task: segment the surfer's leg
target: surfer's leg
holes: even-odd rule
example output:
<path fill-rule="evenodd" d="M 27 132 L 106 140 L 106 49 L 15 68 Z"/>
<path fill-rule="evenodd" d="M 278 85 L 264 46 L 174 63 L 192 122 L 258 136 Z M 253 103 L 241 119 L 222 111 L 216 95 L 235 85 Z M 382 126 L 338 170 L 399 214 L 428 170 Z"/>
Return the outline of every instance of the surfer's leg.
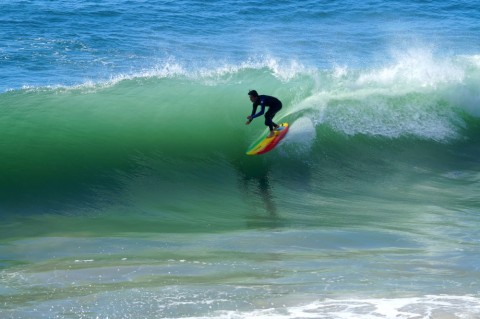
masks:
<path fill-rule="evenodd" d="M 269 138 L 274 136 L 274 127 L 276 127 L 276 125 L 277 124 L 273 123 L 272 119 L 275 113 L 268 110 L 265 114 L 265 125 L 269 127 L 270 132 L 268 136 L 267 137 Z"/>
<path fill-rule="evenodd" d="M 279 128 L 279 125 L 273 122 L 273 118 L 276 114 L 282 107 L 282 106 L 281 102 L 279 105 L 272 105 L 269 109 L 265 114 L 266 122 L 265 124 L 269 127 L 271 131 L 275 128 L 275 129 Z M 267 124 L 267 116 L 268 118 L 269 124 Z"/>
<path fill-rule="evenodd" d="M 275 127 L 279 126 L 275 124 L 272 119 L 275 114 L 275 113 L 270 110 L 268 110 L 265 114 L 265 125 L 269 127 L 269 128 L 271 132 L 274 128 Z"/>
<path fill-rule="evenodd" d="M 277 112 L 279 112 L 282 108 L 282 104 L 283 103 L 279 102 L 279 105 L 274 108 L 273 113 L 274 111 L 272 118 L 273 121 L 273 116 L 275 116 Z M 278 129 L 280 126 L 272 121 L 273 125 L 274 125 L 275 129 Z"/>

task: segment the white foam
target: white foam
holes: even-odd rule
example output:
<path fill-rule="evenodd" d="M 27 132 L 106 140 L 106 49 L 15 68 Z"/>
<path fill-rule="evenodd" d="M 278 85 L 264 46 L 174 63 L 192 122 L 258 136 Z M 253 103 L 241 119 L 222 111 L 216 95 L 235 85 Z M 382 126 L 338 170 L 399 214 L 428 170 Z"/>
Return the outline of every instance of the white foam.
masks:
<path fill-rule="evenodd" d="M 299 74 L 303 74 L 309 72 L 314 72 L 296 60 L 282 60 L 269 56 L 261 56 L 256 58 L 252 58 L 240 63 L 233 63 L 216 61 L 212 61 L 211 65 L 207 63 L 201 66 L 196 66 L 188 63 L 177 61 L 173 56 L 148 69 L 141 70 L 128 74 L 123 73 L 112 76 L 107 80 L 93 81 L 88 80 L 81 84 L 68 87 L 61 85 L 56 86 L 53 88 L 101 88 L 110 87 L 124 80 L 128 80 L 146 78 L 169 78 L 182 77 L 193 80 L 202 80 L 204 84 L 213 85 L 230 80 L 229 78 L 222 80 L 222 77 L 238 73 L 243 70 L 254 69 L 258 70 L 263 69 L 269 70 L 273 76 L 284 82 L 286 82 L 294 78 Z"/>
<path fill-rule="evenodd" d="M 432 51 L 424 48 L 412 48 L 404 52 L 393 52 L 394 58 L 393 63 L 377 70 L 373 70 L 360 75 L 357 81 L 358 85 L 363 86 L 367 84 L 373 84 L 386 86 L 411 85 L 421 87 L 435 87 L 440 84 L 449 83 L 461 83 L 465 77 L 465 72 L 463 68 L 457 64 L 450 58 L 446 59 L 435 58 Z"/>
<path fill-rule="evenodd" d="M 345 66 L 337 66 L 330 71 L 320 72 L 311 79 L 316 85 L 308 96 L 294 102 L 288 109 L 287 116 L 310 116 L 315 126 L 319 124 L 325 124 L 342 133 L 353 136 L 359 134 L 396 138 L 409 135 L 442 142 L 458 138 L 460 129 L 466 127 L 461 115 L 463 110 L 474 116 L 480 116 L 480 85 L 480 72 L 478 65 L 480 60 L 479 56 L 470 56 L 436 57 L 431 49 L 419 48 L 411 48 L 403 52 L 395 52 L 391 63 L 381 68 L 362 70 L 352 70 Z"/>
<path fill-rule="evenodd" d="M 316 136 L 316 132 L 315 127 L 311 119 L 307 117 L 301 117 L 291 124 L 287 135 L 284 140 L 284 145 L 294 145 L 296 150 L 300 152 L 300 153 L 304 153 L 310 150 L 315 140 Z"/>
<path fill-rule="evenodd" d="M 396 107 L 393 100 L 385 97 L 376 97 L 374 96 L 366 100 L 360 101 L 342 101 L 336 104 L 330 105 L 325 112 L 325 121 L 335 129 L 349 135 L 364 134 L 374 136 L 380 136 L 392 138 L 396 138 L 406 135 L 413 135 L 419 137 L 440 141 L 446 140 L 456 136 L 456 130 L 450 121 L 457 116 L 452 112 L 435 109 L 435 101 L 426 101 L 418 100 L 406 101 L 401 105 Z"/>
<path fill-rule="evenodd" d="M 400 319 L 442 319 L 453 318 L 462 319 L 479 318 L 480 314 L 480 298 L 473 296 L 427 296 L 423 297 L 388 299 L 356 299 L 338 300 L 328 299 L 321 301 L 312 302 L 304 305 L 292 306 L 282 306 L 250 311 L 219 311 L 207 317 L 194 317 L 200 318 L 233 319 L 248 318 L 271 319 L 269 318 L 282 319 L 312 318 L 323 319 L 387 319 L 391 318 Z"/>
<path fill-rule="evenodd" d="M 309 69 L 304 65 L 295 60 L 284 61 L 280 61 L 276 59 L 269 57 L 262 63 L 271 70 L 274 76 L 278 78 L 283 81 L 287 81 L 294 78 L 300 74 L 304 74 L 313 72 L 314 71 Z"/>

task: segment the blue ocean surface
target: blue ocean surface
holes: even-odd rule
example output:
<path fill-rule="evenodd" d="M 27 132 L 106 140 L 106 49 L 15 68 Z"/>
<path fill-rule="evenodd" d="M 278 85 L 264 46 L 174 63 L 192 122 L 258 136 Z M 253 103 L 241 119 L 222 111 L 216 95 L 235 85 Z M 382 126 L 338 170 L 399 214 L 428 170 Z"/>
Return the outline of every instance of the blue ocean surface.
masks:
<path fill-rule="evenodd" d="M 480 86 L 480 1 L 44 1 L 0 1 L 0 318 L 292 318 L 359 319 L 390 318 L 411 319 L 480 318 Z M 284 106 L 273 120 L 291 124 L 287 137 L 272 151 L 259 157 L 244 154 L 254 140 L 267 133 L 262 117 L 244 125 L 253 108 L 247 94 L 250 89 L 280 98 Z"/>

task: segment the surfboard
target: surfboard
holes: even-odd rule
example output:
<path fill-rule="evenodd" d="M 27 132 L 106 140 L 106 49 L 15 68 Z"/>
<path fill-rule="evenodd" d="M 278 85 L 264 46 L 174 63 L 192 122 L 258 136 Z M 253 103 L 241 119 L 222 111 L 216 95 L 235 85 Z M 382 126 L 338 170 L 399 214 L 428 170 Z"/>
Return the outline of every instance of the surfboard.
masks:
<path fill-rule="evenodd" d="M 274 149 L 277 144 L 284 138 L 288 131 L 289 127 L 288 123 L 282 123 L 278 128 L 274 130 L 274 136 L 270 138 L 265 137 L 261 138 L 254 143 L 252 145 L 245 154 L 249 155 L 258 155 L 266 153 Z M 267 134 L 268 136 L 269 130 Z"/>

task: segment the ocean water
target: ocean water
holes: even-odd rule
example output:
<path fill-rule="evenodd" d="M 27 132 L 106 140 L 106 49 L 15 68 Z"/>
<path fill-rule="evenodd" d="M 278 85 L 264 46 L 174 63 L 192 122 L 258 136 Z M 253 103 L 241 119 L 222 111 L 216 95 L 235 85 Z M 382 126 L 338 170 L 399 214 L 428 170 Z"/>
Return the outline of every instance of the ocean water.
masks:
<path fill-rule="evenodd" d="M 480 16 L 480 1 L 191 1 L 13 1 L 0 1 L 0 318 L 190 318 L 469 319 L 480 318 Z M 271 152 L 261 156 L 244 155 L 250 144 L 267 131 L 261 118 L 246 126 L 245 121 L 252 108 L 246 92 L 251 89 L 280 98 L 284 106 L 274 119 L 291 123 L 289 135 Z"/>

